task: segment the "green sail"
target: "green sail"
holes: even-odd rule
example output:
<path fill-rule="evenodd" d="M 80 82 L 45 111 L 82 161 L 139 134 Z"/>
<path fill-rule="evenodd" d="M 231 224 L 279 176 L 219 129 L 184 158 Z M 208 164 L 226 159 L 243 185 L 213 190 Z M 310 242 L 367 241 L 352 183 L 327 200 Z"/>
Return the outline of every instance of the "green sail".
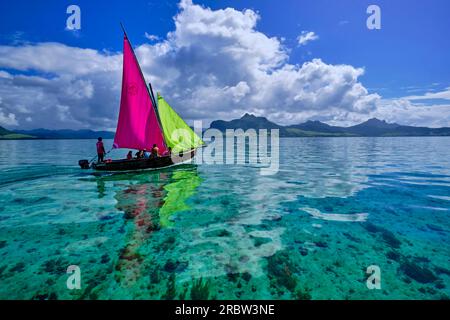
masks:
<path fill-rule="evenodd" d="M 185 151 L 200 147 L 204 143 L 201 139 L 168 104 L 158 92 L 158 113 L 162 125 L 165 141 L 168 147 L 171 147 L 173 152 Z"/>

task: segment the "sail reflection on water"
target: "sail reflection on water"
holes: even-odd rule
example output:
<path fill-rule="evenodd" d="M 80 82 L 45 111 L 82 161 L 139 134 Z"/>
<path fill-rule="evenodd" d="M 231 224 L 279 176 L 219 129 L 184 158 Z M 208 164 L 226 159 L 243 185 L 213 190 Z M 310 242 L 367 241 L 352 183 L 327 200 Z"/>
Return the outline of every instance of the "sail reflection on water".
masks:
<path fill-rule="evenodd" d="M 97 182 L 100 190 L 104 190 L 105 181 L 113 181 L 115 186 L 121 188 L 116 193 L 117 209 L 123 212 L 125 223 L 123 228 L 126 233 L 124 246 L 119 250 L 114 269 L 114 279 L 119 286 L 128 288 L 137 285 L 147 272 L 152 258 L 157 254 L 155 244 L 159 239 L 152 236 L 162 228 L 174 226 L 173 218 L 175 214 L 191 209 L 186 201 L 194 195 L 202 180 L 197 174 L 196 165 L 183 165 L 171 170 L 157 171 L 151 173 L 119 174 L 99 178 Z"/>
<path fill-rule="evenodd" d="M 189 170 L 178 170 L 173 173 L 172 178 L 173 182 L 164 186 L 164 190 L 167 192 L 165 197 L 163 206 L 159 210 L 160 225 L 163 227 L 168 227 L 173 225 L 171 218 L 175 213 L 189 210 L 190 208 L 186 201 L 187 200 L 196 193 L 196 188 L 200 185 L 202 181 L 201 177 L 196 174 L 196 172 Z"/>

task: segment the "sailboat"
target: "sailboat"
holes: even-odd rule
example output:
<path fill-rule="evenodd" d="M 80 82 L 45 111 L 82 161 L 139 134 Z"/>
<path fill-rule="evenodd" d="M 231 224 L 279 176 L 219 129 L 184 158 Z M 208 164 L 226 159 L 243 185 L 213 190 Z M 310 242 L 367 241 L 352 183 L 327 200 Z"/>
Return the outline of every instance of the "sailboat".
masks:
<path fill-rule="evenodd" d="M 150 151 L 156 145 L 159 150 L 160 156 L 151 158 L 109 160 L 91 163 L 87 160 L 80 160 L 79 164 L 82 169 L 93 169 L 103 171 L 122 171 L 163 168 L 192 159 L 195 155 L 196 149 L 203 146 L 204 142 L 186 123 L 164 99 L 159 93 L 156 102 L 151 83 L 147 85 L 138 61 L 127 35 L 123 28 L 124 35 L 123 50 L 123 68 L 120 107 L 116 133 L 115 134 L 113 148 L 121 148 Z"/>

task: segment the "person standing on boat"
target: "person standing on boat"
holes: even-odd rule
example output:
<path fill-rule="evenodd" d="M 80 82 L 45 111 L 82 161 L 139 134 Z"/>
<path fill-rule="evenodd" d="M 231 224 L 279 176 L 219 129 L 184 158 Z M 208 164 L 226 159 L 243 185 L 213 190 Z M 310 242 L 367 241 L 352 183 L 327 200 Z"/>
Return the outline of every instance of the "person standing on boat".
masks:
<path fill-rule="evenodd" d="M 129 160 L 133 159 L 132 151 L 129 151 L 127 155 L 127 160 Z"/>
<path fill-rule="evenodd" d="M 104 162 L 104 156 L 106 152 L 104 146 L 103 142 L 102 141 L 102 137 L 99 137 L 97 142 L 96 145 L 98 158 L 98 162 Z"/>

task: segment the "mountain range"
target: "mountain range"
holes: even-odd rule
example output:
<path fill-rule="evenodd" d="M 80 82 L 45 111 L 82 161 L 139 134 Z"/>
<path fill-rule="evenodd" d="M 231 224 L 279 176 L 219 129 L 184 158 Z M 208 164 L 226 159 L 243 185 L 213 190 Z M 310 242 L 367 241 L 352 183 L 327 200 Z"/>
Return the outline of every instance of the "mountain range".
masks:
<path fill-rule="evenodd" d="M 0 126 L 0 139 L 6 139 L 10 140 L 15 139 L 97 139 L 98 137 L 102 137 L 106 139 L 110 139 L 114 138 L 114 132 L 108 131 L 79 130 L 63 129 L 58 130 L 42 129 L 43 128 L 28 130 L 17 130 L 11 131 L 4 128 Z"/>
<path fill-rule="evenodd" d="M 386 121 L 373 118 L 356 125 L 347 127 L 333 126 L 327 124 L 319 121 L 314 121 L 310 120 L 300 124 L 285 126 L 279 125 L 270 121 L 264 117 L 259 117 L 246 113 L 242 118 L 229 121 L 218 120 L 211 123 L 210 127 L 223 131 L 227 129 L 235 129 L 239 128 L 246 130 L 251 128 L 258 129 L 264 128 L 269 129 L 280 129 L 280 137 L 308 137 L 331 136 L 450 136 L 450 127 L 438 128 L 419 127 L 402 125 L 395 123 L 387 123 Z"/>
<path fill-rule="evenodd" d="M 79 130 L 62 129 L 58 130 L 53 130 L 38 128 L 40 129 L 26 130 L 16 130 L 13 132 L 17 133 L 32 136 L 39 139 L 97 139 L 98 137 L 102 137 L 105 139 L 110 139 L 114 138 L 114 132 L 108 131 Z"/>
<path fill-rule="evenodd" d="M 421 127 L 401 125 L 396 123 L 389 123 L 385 121 L 374 118 L 353 126 L 346 127 L 336 126 L 332 126 L 316 120 L 314 121 L 310 120 L 300 124 L 285 126 L 279 125 L 270 121 L 264 117 L 259 117 L 247 113 L 239 119 L 235 119 L 230 121 L 217 120 L 212 122 L 210 127 L 223 131 L 227 129 L 279 129 L 280 137 L 325 137 L 362 136 L 450 136 L 450 127 L 436 128 Z M 114 138 L 114 132 L 108 131 L 78 130 L 63 129 L 59 130 L 39 129 L 10 131 L 0 126 L 0 139 L 95 139 L 100 136 L 106 139 L 110 139 Z"/>

